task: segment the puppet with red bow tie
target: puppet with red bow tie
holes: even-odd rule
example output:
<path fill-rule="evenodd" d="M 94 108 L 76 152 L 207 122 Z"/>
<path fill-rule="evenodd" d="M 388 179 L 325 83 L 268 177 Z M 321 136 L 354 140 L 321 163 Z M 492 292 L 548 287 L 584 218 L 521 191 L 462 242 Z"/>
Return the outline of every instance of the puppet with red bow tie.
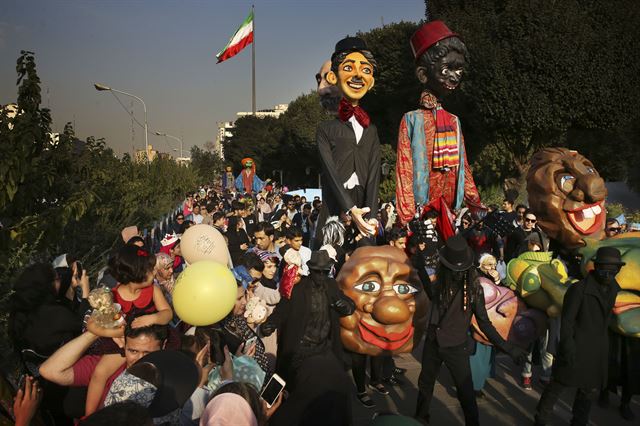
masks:
<path fill-rule="evenodd" d="M 377 63 L 362 38 L 348 37 L 337 43 L 331 59 L 331 69 L 326 76 L 326 80 L 339 88 L 342 95 L 336 119 L 321 123 L 318 127 L 316 136 L 323 172 L 322 196 L 324 208 L 318 220 L 318 229 L 321 229 L 328 216 L 338 216 L 341 212 L 350 214 L 357 229 L 364 237 L 374 236 L 376 229 L 376 219 L 367 219 L 368 214 L 377 212 L 378 188 L 380 180 L 380 145 L 376 128 L 370 121 L 368 114 L 359 105 L 360 100 L 374 85 Z M 365 245 L 370 238 L 364 238 L 361 243 Z"/>

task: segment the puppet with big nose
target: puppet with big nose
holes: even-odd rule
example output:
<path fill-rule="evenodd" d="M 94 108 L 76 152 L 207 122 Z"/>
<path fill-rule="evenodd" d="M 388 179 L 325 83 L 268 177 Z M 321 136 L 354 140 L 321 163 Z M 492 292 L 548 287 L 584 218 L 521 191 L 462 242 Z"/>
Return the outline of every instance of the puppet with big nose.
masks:
<path fill-rule="evenodd" d="M 385 354 L 395 354 L 411 352 L 414 342 L 420 340 L 426 324 L 427 305 L 428 300 L 417 273 L 404 252 L 396 247 L 387 246 L 363 247 L 356 250 L 342 268 L 337 279 L 343 293 L 354 301 L 356 309 L 353 315 L 340 318 L 341 336 L 344 347 L 352 352 L 374 356 Z"/>

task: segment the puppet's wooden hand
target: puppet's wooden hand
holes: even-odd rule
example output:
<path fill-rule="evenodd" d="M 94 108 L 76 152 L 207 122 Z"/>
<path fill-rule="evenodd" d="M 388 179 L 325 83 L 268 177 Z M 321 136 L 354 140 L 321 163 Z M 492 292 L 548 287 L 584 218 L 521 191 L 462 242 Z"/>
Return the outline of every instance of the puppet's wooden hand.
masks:
<path fill-rule="evenodd" d="M 360 233 L 366 236 L 371 236 L 375 235 L 376 230 L 375 226 L 366 221 L 363 216 L 371 210 L 367 207 L 361 209 L 357 207 L 353 207 L 350 211 L 353 220 Z"/>

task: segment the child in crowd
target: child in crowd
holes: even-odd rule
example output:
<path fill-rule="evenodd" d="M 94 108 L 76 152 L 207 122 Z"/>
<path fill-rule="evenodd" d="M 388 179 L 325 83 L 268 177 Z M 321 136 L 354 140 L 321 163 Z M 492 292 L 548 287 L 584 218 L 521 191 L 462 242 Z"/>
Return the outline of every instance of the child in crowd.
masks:
<path fill-rule="evenodd" d="M 173 317 L 173 312 L 171 308 L 159 287 L 153 285 L 154 271 L 156 258 L 146 250 L 132 245 L 125 245 L 109 262 L 109 269 L 119 283 L 113 290 L 114 302 L 120 304 L 124 315 L 133 328 L 149 326 L 154 324 L 165 325 L 169 323 Z M 117 353 L 104 354 L 97 365 L 92 375 L 88 388 L 85 409 L 85 415 L 89 415 L 96 411 L 108 379 L 124 363 L 124 357 Z M 123 336 L 123 329 L 119 328 L 114 330 L 102 329 L 100 333 L 100 337 L 111 338 Z"/>

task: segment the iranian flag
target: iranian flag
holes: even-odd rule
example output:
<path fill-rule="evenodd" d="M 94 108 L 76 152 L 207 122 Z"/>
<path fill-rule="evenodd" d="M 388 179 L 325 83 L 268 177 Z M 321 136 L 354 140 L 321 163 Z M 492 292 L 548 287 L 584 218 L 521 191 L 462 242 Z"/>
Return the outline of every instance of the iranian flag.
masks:
<path fill-rule="evenodd" d="M 225 48 L 216 55 L 218 63 L 222 62 L 234 56 L 247 46 L 253 42 L 254 33 L 253 30 L 253 21 L 254 17 L 252 8 L 250 13 L 229 41 Z"/>

